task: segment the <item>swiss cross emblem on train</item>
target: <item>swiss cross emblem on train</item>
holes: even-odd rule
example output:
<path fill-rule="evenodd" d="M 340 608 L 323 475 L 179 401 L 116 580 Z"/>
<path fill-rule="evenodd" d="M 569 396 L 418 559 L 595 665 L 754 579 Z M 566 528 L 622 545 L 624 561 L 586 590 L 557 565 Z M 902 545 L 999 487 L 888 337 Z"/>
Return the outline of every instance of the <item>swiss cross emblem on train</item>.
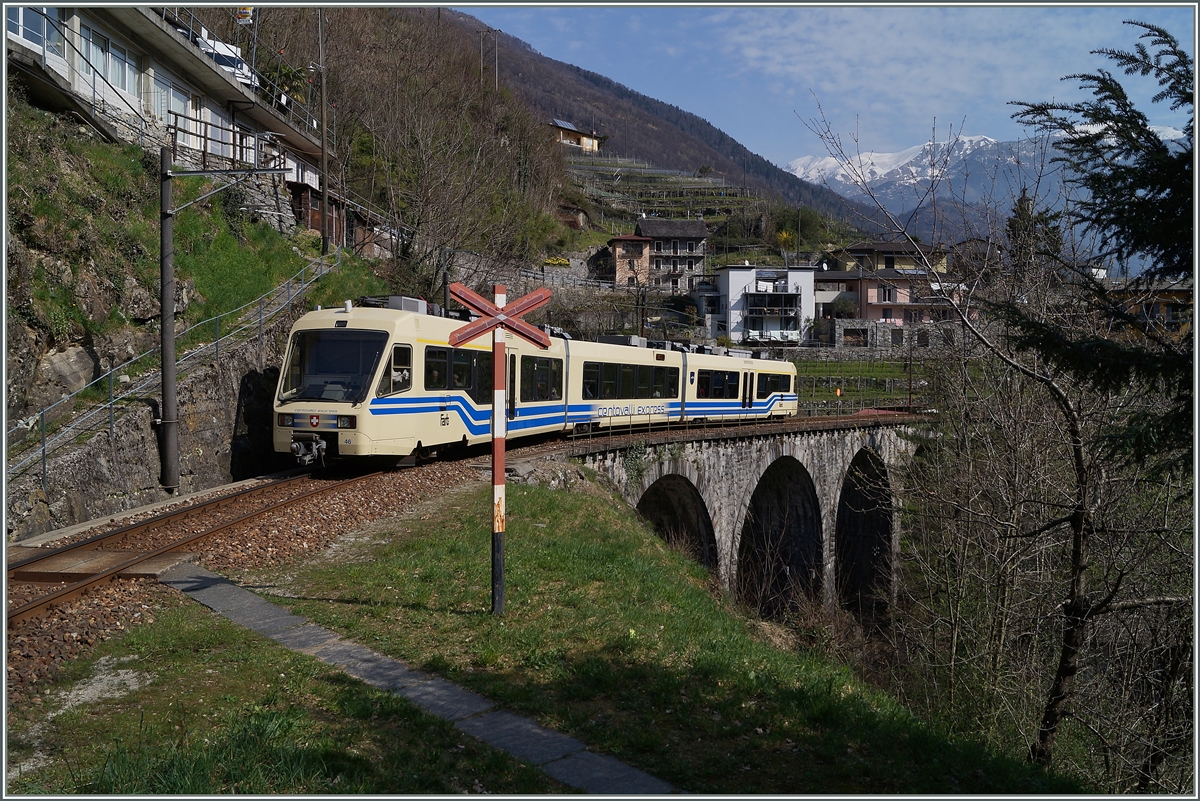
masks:
<path fill-rule="evenodd" d="M 319 415 L 311 415 L 309 419 L 310 425 L 313 427 L 319 427 Z"/>
<path fill-rule="evenodd" d="M 449 286 L 451 296 L 481 316 L 477 319 L 453 331 L 448 338 L 448 344 L 453 348 L 491 331 L 494 335 L 493 344 L 492 459 L 493 463 L 492 596 L 492 613 L 502 616 L 504 608 L 504 583 L 505 479 L 504 459 L 506 430 L 505 404 L 506 382 L 504 329 L 509 330 L 542 349 L 550 347 L 549 335 L 519 317 L 545 304 L 552 295 L 547 288 L 540 288 L 511 303 L 506 303 L 506 290 L 503 284 L 494 285 L 495 303 L 489 301 L 456 281 Z"/>

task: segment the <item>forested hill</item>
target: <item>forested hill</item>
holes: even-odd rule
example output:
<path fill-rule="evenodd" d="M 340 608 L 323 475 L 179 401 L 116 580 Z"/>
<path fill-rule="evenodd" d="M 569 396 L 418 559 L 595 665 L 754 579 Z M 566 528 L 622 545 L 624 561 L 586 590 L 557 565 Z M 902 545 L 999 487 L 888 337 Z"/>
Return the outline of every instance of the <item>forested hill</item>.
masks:
<path fill-rule="evenodd" d="M 823 215 L 858 222 L 858 213 L 866 213 L 863 207 L 849 206 L 846 200 L 824 186 L 806 182 L 763 159 L 699 116 L 639 93 L 601 75 L 540 55 L 524 41 L 500 32 L 499 80 L 524 99 L 537 115 L 569 121 L 582 130 L 593 128 L 606 140 L 601 151 L 640 159 L 664 168 L 694 173 L 704 165 L 733 185 L 747 184 L 781 196 L 787 202 L 811 207 Z M 488 27 L 466 13 L 448 12 L 451 19 L 473 32 Z M 485 79 L 492 79 L 493 60 L 484 58 Z"/>

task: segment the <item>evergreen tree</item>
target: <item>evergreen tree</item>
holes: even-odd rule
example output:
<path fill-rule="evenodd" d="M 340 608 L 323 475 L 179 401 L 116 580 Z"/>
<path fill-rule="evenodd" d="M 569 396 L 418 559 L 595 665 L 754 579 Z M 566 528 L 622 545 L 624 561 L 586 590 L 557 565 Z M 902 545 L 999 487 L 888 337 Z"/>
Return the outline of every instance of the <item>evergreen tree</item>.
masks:
<path fill-rule="evenodd" d="M 1080 334 L 1028 316 L 1017 301 L 1001 304 L 994 309 L 1008 322 L 1020 347 L 1036 352 L 1056 366 L 1104 391 L 1134 384 L 1162 397 L 1160 412 L 1129 419 L 1110 436 L 1114 452 L 1169 472 L 1184 469 L 1191 463 L 1193 350 L 1191 336 L 1173 336 L 1129 307 L 1128 299 L 1189 278 L 1193 267 L 1193 207 L 1194 61 L 1163 28 L 1140 22 L 1126 22 L 1143 30 L 1132 52 L 1108 49 L 1091 51 L 1114 61 L 1126 75 L 1151 76 L 1161 89 L 1151 100 L 1188 113 L 1182 139 L 1165 142 L 1131 101 L 1121 83 L 1107 70 L 1067 76 L 1092 92 L 1092 99 L 1074 103 L 1015 103 L 1022 108 L 1014 118 L 1056 138 L 1068 185 L 1080 190 L 1080 196 L 1066 214 L 1066 220 L 1101 243 L 1090 264 L 1066 264 L 1097 314 L 1107 317 L 1116 335 Z M 1124 265 L 1144 260 L 1146 267 L 1135 280 L 1119 287 L 1091 276 L 1094 262 L 1108 260 Z"/>

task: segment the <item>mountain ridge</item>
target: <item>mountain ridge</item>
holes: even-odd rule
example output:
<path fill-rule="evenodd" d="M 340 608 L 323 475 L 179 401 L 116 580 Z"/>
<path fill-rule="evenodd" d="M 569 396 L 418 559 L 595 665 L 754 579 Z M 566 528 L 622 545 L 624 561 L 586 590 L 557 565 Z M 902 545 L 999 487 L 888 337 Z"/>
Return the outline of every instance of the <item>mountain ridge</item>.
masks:
<path fill-rule="evenodd" d="M 745 185 L 778 196 L 788 203 L 807 206 L 830 218 L 860 223 L 862 215 L 871 213 L 867 207 L 850 201 L 825 186 L 804 181 L 797 176 L 755 154 L 703 118 L 668 103 L 646 96 L 598 73 L 544 56 L 524 41 L 503 32 L 497 34 L 502 47 L 499 62 L 500 80 L 548 122 L 552 119 L 567 120 L 581 129 L 591 128 L 606 141 L 602 150 L 650 162 L 660 167 L 687 172 L 698 172 L 702 166 L 711 168 L 712 174 L 734 185 Z M 485 26 L 468 14 L 452 9 L 448 18 L 473 31 Z M 484 70 L 493 66 L 483 63 Z"/>

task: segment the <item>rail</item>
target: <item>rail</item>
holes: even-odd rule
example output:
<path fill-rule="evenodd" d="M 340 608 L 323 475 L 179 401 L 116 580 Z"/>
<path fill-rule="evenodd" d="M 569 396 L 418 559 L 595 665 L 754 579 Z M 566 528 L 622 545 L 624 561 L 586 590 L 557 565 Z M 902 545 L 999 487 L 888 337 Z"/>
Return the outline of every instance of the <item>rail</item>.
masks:
<path fill-rule="evenodd" d="M 598 452 L 690 441 L 723 439 L 753 436 L 757 437 L 823 428 L 831 428 L 885 421 L 889 424 L 902 424 L 929 418 L 930 410 L 909 406 L 901 402 L 840 401 L 833 402 L 800 403 L 796 416 L 756 421 L 689 420 L 652 424 L 650 416 L 629 416 L 625 423 L 600 428 L 592 426 L 585 431 L 569 435 L 568 457 L 574 458 Z"/>
<path fill-rule="evenodd" d="M 111 443 L 115 437 L 115 423 L 119 407 L 122 413 L 143 397 L 161 387 L 161 375 L 158 368 L 161 358 L 161 346 L 127 360 L 85 386 L 24 419 L 6 431 L 7 466 L 5 479 L 10 482 L 40 462 L 42 490 L 47 491 L 49 455 L 81 437 L 88 437 L 107 429 Z M 211 330 L 212 340 L 202 340 L 176 360 L 179 375 L 208 355 L 218 364 L 223 343 L 226 349 L 257 337 L 261 356 L 264 324 L 286 310 L 319 278 L 342 267 L 340 248 L 335 261 L 328 263 L 322 258 L 313 259 L 281 285 L 239 308 L 199 322 L 176 335 L 177 340 L 188 341 L 189 335 L 196 339 Z M 32 446 L 17 449 L 37 425 L 41 438 Z M 107 400 L 92 400 L 97 395 L 106 392 Z M 227 330 L 222 332 L 223 320 Z"/>
<path fill-rule="evenodd" d="M 312 497 L 376 478 L 381 473 L 375 472 L 346 479 L 305 491 L 301 494 L 238 514 L 233 518 L 151 548 L 64 586 L 68 577 L 56 576 L 60 586 L 5 612 L 9 628 L 19 623 L 40 618 L 51 608 L 77 598 L 93 586 L 116 579 L 125 571 L 158 556 L 192 545 L 239 525 Z M 242 491 L 236 495 L 167 512 L 152 519 L 93 537 L 77 543 L 35 555 L 8 566 L 7 576 L 9 583 L 21 580 L 22 571 L 29 571 L 32 565 L 53 560 L 60 555 L 74 551 L 99 549 L 104 543 L 115 542 L 158 528 L 165 528 L 190 518 L 203 508 L 215 509 L 237 500 L 242 501 L 261 495 L 269 496 L 283 486 L 311 479 L 306 475 Z M 35 574 L 33 581 L 41 581 Z"/>

